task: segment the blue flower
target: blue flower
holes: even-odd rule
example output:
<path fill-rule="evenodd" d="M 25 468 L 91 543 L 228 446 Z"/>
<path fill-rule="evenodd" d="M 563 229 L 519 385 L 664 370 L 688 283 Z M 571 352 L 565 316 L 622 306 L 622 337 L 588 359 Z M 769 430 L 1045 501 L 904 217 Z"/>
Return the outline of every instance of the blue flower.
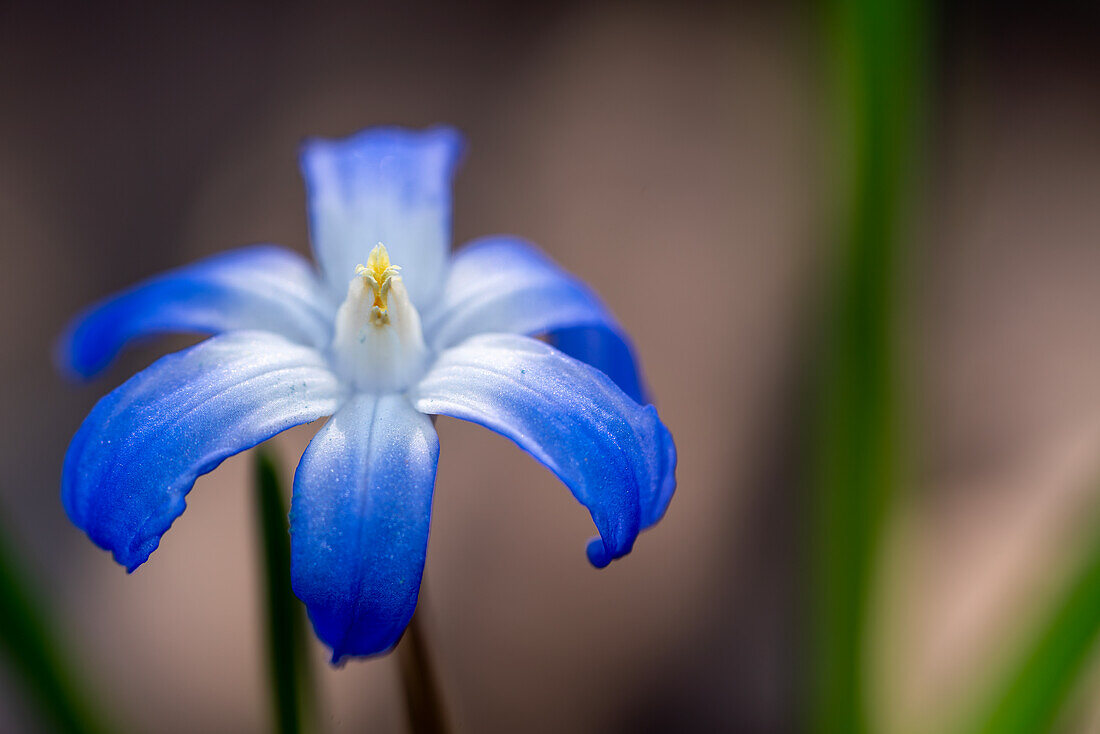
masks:
<path fill-rule="evenodd" d="M 297 467 L 290 520 L 293 590 L 306 605 L 317 635 L 333 649 L 333 660 L 388 651 L 398 640 L 415 609 L 424 565 L 439 447 L 431 416 L 448 415 L 480 424 L 513 440 L 556 474 L 590 512 L 599 535 L 586 548 L 591 563 L 599 568 L 629 552 L 638 534 L 661 518 L 675 489 L 676 446 L 652 405 L 646 405 L 634 355 L 620 327 L 592 291 L 528 243 L 504 235 L 480 239 L 450 255 L 451 180 L 463 147 L 458 133 L 445 127 L 426 130 L 371 129 L 341 141 L 309 140 L 301 152 L 317 270 L 293 252 L 269 244 L 235 250 L 150 279 L 89 309 L 74 321 L 61 342 L 64 367 L 85 378 L 102 370 L 129 341 L 157 332 L 182 331 L 214 335 L 195 346 L 162 358 L 99 401 L 72 439 L 63 467 L 62 500 L 70 519 L 131 572 L 146 561 L 179 514 L 196 479 L 227 458 L 294 426 L 332 415 L 312 440 Z"/>

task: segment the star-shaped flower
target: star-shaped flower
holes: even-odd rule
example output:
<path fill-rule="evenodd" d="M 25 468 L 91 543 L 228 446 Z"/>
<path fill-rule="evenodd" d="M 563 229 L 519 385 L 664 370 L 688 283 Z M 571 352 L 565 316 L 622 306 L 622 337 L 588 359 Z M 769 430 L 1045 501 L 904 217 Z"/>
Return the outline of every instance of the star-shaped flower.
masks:
<path fill-rule="evenodd" d="M 63 468 L 62 498 L 70 519 L 131 572 L 146 561 L 185 506 L 185 498 L 199 474 L 288 428 L 332 415 L 308 445 L 296 472 L 290 517 L 293 589 L 306 605 L 317 635 L 333 649 L 333 660 L 388 651 L 399 639 L 415 608 L 423 572 L 439 446 L 431 415 L 447 415 L 476 422 L 511 439 L 554 472 L 590 512 L 599 533 L 586 550 L 597 568 L 629 552 L 638 533 L 660 519 L 674 491 L 676 454 L 672 437 L 644 398 L 632 350 L 616 321 L 590 290 L 530 245 L 510 237 L 485 237 L 450 255 L 451 179 L 463 146 L 456 131 L 437 127 L 422 132 L 373 128 L 341 141 L 309 141 L 302 152 L 314 249 L 321 273 L 291 251 L 267 245 L 234 250 L 154 278 L 94 306 L 75 320 L 62 341 L 62 362 L 81 377 L 97 373 L 131 340 L 160 331 L 186 331 L 214 334 L 195 346 L 162 358 L 99 401 L 73 437 Z"/>

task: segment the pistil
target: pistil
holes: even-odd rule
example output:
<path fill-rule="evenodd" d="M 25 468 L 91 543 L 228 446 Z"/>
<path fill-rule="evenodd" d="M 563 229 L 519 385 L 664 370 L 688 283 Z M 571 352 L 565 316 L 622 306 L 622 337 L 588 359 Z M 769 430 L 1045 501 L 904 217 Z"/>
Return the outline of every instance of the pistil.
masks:
<path fill-rule="evenodd" d="M 361 390 L 367 392 L 390 392 L 404 390 L 423 372 L 427 351 L 423 340 L 419 315 L 409 299 L 399 274 L 400 268 L 392 264 L 385 246 L 380 243 L 369 254 L 366 265 L 358 265 L 348 287 L 347 297 L 337 312 L 332 352 L 335 368 Z"/>

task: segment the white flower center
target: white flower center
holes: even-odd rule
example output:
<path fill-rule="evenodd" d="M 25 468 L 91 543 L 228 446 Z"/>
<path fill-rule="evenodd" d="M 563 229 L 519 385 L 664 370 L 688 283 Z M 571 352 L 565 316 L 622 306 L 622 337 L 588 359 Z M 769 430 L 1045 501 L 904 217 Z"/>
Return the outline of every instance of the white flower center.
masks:
<path fill-rule="evenodd" d="M 336 371 L 361 391 L 377 393 L 398 392 L 408 388 L 424 371 L 428 351 L 423 339 L 419 314 L 409 299 L 398 272 L 400 268 L 391 264 L 385 247 L 380 243 L 370 253 L 366 265 L 359 265 L 349 284 L 346 298 L 337 313 L 331 352 Z"/>

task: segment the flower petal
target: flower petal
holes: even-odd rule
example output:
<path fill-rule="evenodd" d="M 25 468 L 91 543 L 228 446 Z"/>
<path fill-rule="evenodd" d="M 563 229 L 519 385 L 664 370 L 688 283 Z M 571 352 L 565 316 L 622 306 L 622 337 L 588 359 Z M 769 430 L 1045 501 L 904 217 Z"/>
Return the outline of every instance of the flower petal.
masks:
<path fill-rule="evenodd" d="M 486 333 L 443 352 L 428 373 L 409 395 L 415 407 L 424 413 L 447 415 L 479 423 L 511 439 L 552 470 L 590 511 L 601 537 L 587 548 L 591 562 L 599 567 L 629 552 L 640 529 L 653 525 L 662 515 L 675 489 L 676 450 L 671 437 L 652 406 L 641 406 L 629 398 L 605 374 L 537 340 L 515 335 Z"/>
<path fill-rule="evenodd" d="M 334 293 L 342 298 L 357 264 L 365 263 L 370 250 L 381 241 L 396 265 L 403 267 L 402 276 L 414 304 L 422 311 L 436 298 L 445 276 L 449 259 L 451 216 L 451 180 L 462 150 L 461 136 L 452 128 L 436 127 L 421 132 L 394 128 L 372 128 L 341 140 L 309 140 L 303 147 L 300 160 L 308 195 L 312 239 L 316 256 Z"/>
<path fill-rule="evenodd" d="M 317 635 L 332 648 L 334 664 L 346 656 L 381 654 L 396 643 L 413 615 L 420 587 L 428 538 L 432 495 L 439 451 L 437 435 L 429 418 L 415 411 L 404 396 L 360 394 L 350 400 L 315 436 L 302 458 L 296 474 L 291 516 L 291 571 L 294 591 L 307 607 Z"/>
<path fill-rule="evenodd" d="M 59 360 L 64 368 L 82 377 L 90 377 L 103 369 L 130 340 L 161 332 L 217 333 L 241 329 L 259 329 L 281 334 L 292 340 L 323 348 L 330 338 L 335 306 L 310 264 L 295 253 L 273 245 L 258 245 L 223 253 L 156 277 L 92 306 L 70 324 L 59 345 Z"/>
<path fill-rule="evenodd" d="M 641 374 L 640 367 L 627 337 L 619 330 L 603 326 L 594 325 L 555 329 L 547 334 L 549 343 L 566 354 L 598 369 L 608 375 L 616 385 L 636 402 L 644 404 L 650 401 Z"/>
<path fill-rule="evenodd" d="M 561 268 L 533 245 L 514 237 L 494 236 L 477 240 L 456 252 L 441 298 L 425 318 L 425 332 L 429 342 L 437 351 L 452 346 L 477 333 L 547 334 L 559 349 L 608 373 L 621 389 L 638 402 L 645 402 L 639 372 L 629 341 L 612 315 L 590 288 Z"/>
<path fill-rule="evenodd" d="M 242 331 L 216 336 L 184 351 L 163 357 L 99 401 L 74 436 L 65 459 L 62 480 L 62 499 L 70 519 L 131 572 L 146 560 L 159 543 L 161 536 L 185 509 L 185 498 L 198 476 L 212 470 L 227 457 L 251 447 L 288 428 L 332 413 L 344 398 L 343 389 L 319 352 L 266 332 Z"/>

